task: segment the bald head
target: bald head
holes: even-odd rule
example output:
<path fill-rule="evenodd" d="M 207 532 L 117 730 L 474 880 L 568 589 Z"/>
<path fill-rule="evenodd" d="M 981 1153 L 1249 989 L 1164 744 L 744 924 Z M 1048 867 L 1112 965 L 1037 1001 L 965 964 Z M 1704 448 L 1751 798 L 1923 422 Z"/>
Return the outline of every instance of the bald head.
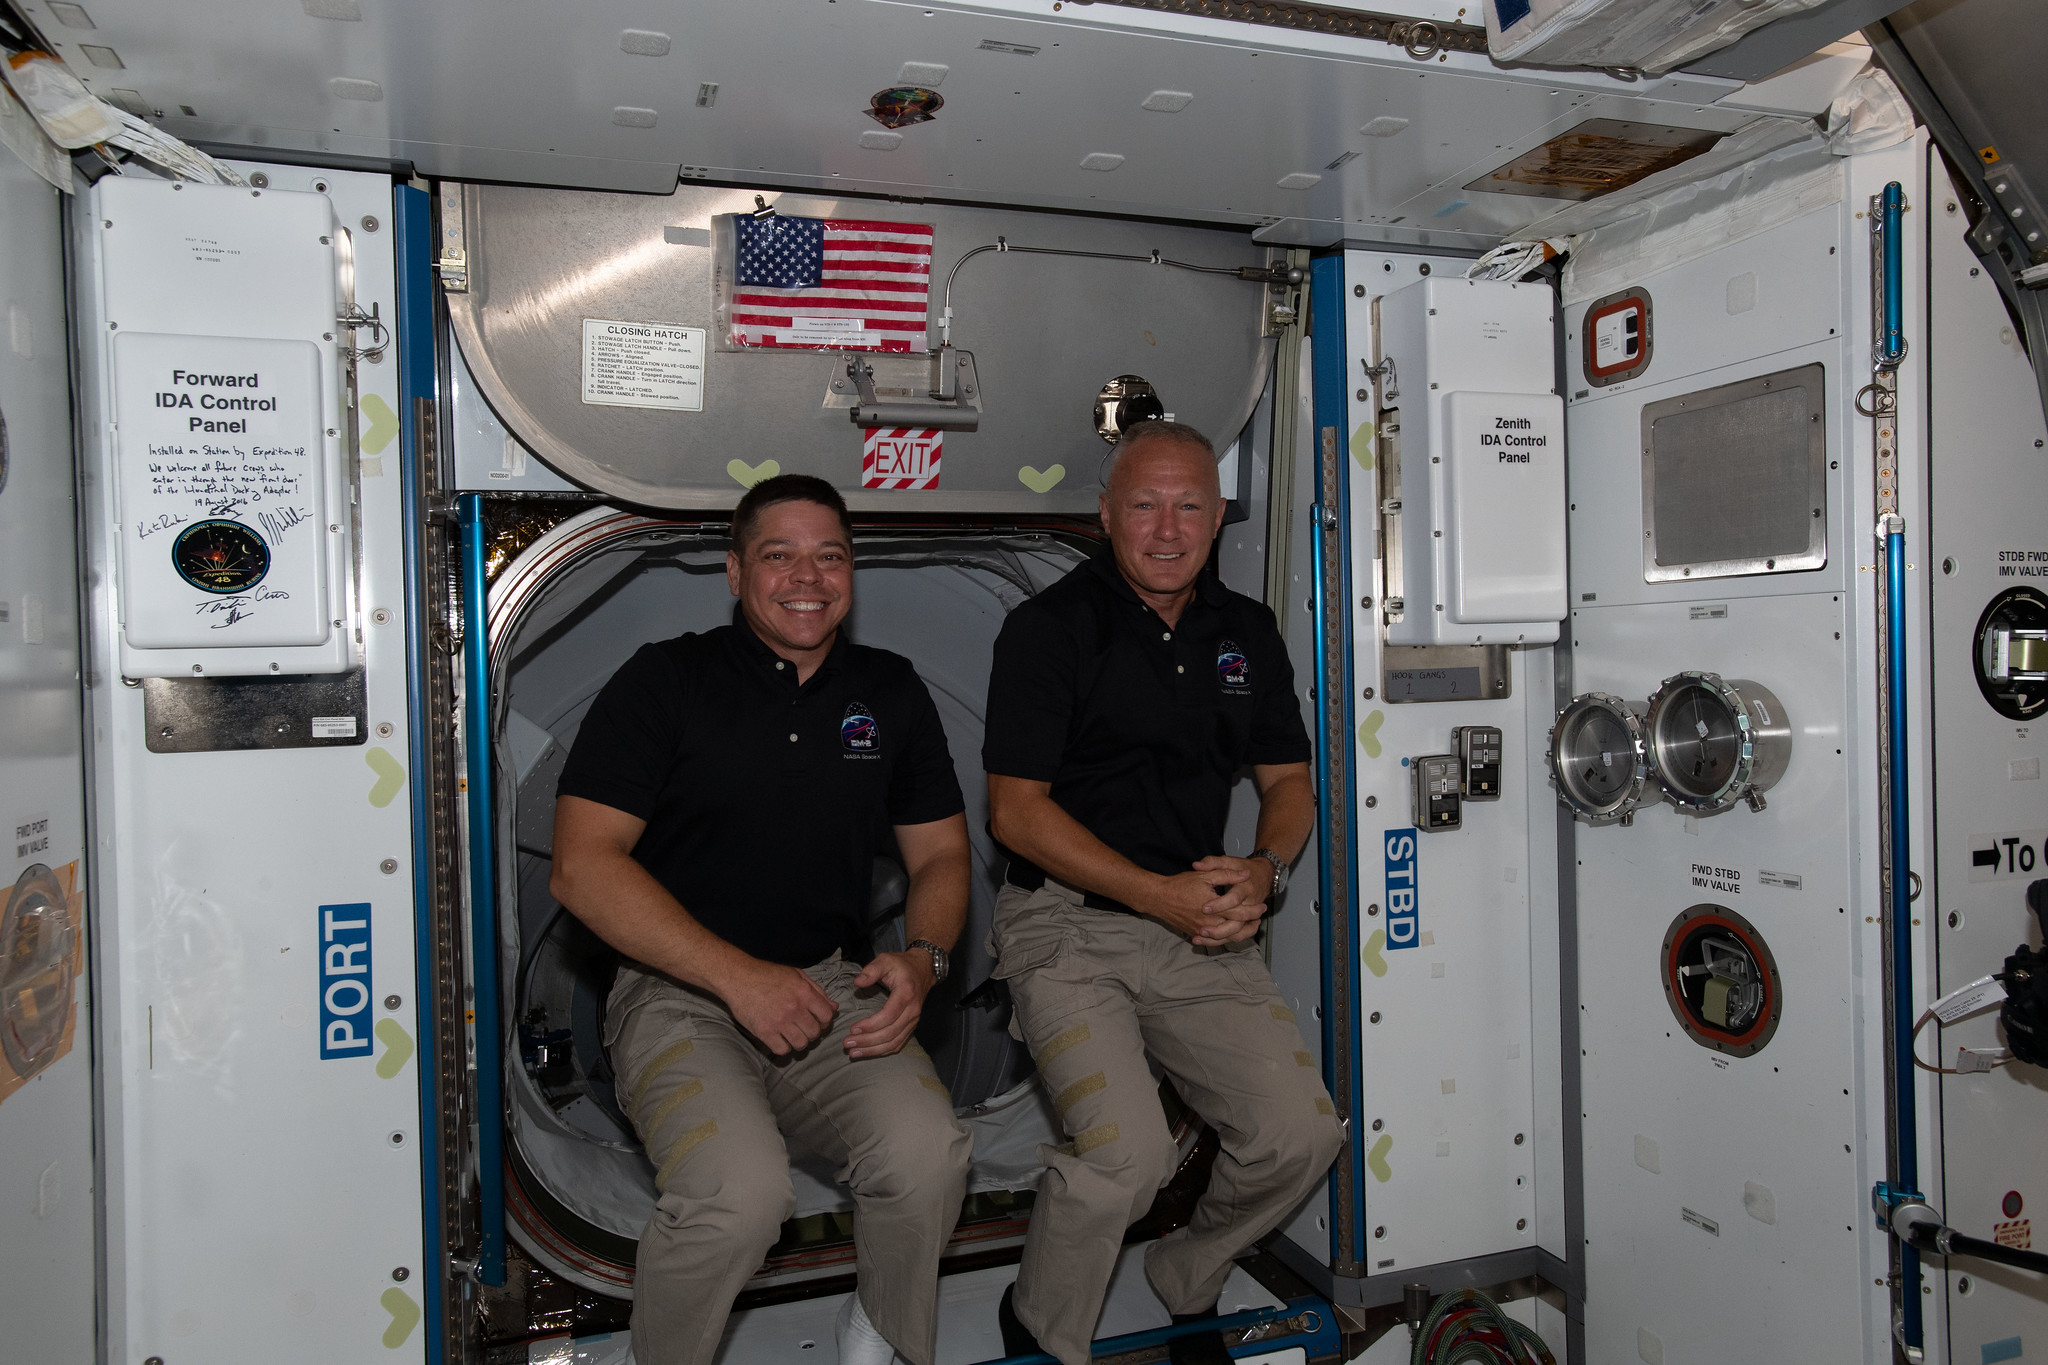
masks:
<path fill-rule="evenodd" d="M 1209 472 L 1211 485 L 1220 497 L 1220 485 L 1217 480 L 1217 457 L 1213 445 L 1203 433 L 1191 425 L 1161 420 L 1140 423 L 1118 443 L 1107 486 L 1114 488 L 1128 476 L 1125 472 L 1140 452 L 1166 447 L 1195 452 L 1199 462 L 1205 463 Z"/>
<path fill-rule="evenodd" d="M 1100 502 L 1101 515 L 1119 571 L 1137 593 L 1167 620 L 1177 620 L 1208 557 L 1225 512 L 1213 449 L 1200 433 L 1177 424 L 1147 423 L 1124 439 Z"/>

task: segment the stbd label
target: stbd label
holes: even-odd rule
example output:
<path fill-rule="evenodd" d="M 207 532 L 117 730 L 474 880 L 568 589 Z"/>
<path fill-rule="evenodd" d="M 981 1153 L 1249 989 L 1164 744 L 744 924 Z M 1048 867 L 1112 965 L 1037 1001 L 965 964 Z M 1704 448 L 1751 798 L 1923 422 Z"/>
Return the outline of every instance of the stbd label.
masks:
<path fill-rule="evenodd" d="M 1416 947 L 1419 940 L 1419 890 L 1417 860 L 1417 831 L 1413 826 L 1389 830 L 1384 834 L 1385 900 L 1387 946 L 1390 950 Z"/>

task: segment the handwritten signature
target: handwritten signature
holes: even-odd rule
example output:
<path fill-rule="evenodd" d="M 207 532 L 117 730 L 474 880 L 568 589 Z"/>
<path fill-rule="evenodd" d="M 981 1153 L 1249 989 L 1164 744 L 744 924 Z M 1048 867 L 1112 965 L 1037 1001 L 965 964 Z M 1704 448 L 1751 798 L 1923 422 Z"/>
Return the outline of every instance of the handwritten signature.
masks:
<path fill-rule="evenodd" d="M 260 587 L 252 594 L 243 594 L 207 600 L 196 604 L 196 615 L 219 615 L 223 618 L 211 624 L 210 629 L 225 629 L 252 615 L 254 605 L 261 602 L 289 599 L 288 591 Z"/>
<path fill-rule="evenodd" d="M 287 507 L 275 512 L 258 512 L 257 519 L 273 541 L 281 538 L 284 532 L 310 519 L 308 514 L 303 508 Z"/>
<path fill-rule="evenodd" d="M 170 513 L 163 513 L 152 520 L 137 522 L 137 540 L 145 539 L 160 531 L 173 528 L 188 520 L 186 516 Z"/>
<path fill-rule="evenodd" d="M 240 498 L 216 502 L 208 508 L 208 515 L 214 517 L 228 517 L 232 515 L 242 507 L 246 505 L 249 500 L 245 498 Z"/>

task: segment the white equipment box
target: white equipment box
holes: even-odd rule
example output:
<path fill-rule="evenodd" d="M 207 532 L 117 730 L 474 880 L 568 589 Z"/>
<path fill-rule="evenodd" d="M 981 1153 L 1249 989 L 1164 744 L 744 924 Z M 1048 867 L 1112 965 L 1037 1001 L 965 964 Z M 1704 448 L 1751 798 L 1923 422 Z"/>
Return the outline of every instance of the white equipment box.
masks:
<path fill-rule="evenodd" d="M 332 673 L 347 668 L 352 482 L 345 476 L 338 315 L 353 290 L 336 243 L 343 235 L 325 195 L 119 178 L 99 187 L 103 328 L 112 381 L 108 395 L 124 677 Z"/>
<path fill-rule="evenodd" d="M 1389 644 L 1552 644 L 1567 610 L 1563 403 L 1554 389 L 1553 294 L 1547 286 L 1426 278 L 1379 301 L 1383 357 L 1392 360 L 1401 418 L 1400 522 L 1404 613 L 1388 627 Z"/>

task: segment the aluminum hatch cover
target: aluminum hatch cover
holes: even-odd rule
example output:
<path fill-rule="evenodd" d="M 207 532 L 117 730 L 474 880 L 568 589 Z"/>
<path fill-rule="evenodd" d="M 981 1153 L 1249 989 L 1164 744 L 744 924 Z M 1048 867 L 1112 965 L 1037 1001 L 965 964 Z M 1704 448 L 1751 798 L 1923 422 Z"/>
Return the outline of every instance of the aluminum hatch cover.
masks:
<path fill-rule="evenodd" d="M 590 489 L 643 506 L 672 509 L 730 508 L 753 478 L 780 471 L 817 474 L 844 490 L 856 511 L 1010 514 L 1094 512 L 1108 450 L 1094 428 L 1093 405 L 1106 380 L 1132 373 L 1149 381 L 1174 419 L 1196 425 L 1225 450 L 1250 418 L 1269 369 L 1271 344 L 1260 337 L 1267 285 L 1141 263 L 990 252 L 967 264 L 953 287 L 953 345 L 971 354 L 983 389 L 978 430 L 947 430 L 935 488 L 862 489 L 863 433 L 830 385 L 845 374 L 845 351 L 725 349 L 714 323 L 713 217 L 754 211 L 755 191 L 684 185 L 669 197 L 472 184 L 441 195 L 444 214 L 459 200 L 467 288 L 446 293 L 453 334 L 486 399 L 507 429 L 556 471 Z M 935 327 L 947 274 L 964 253 L 1006 237 L 1010 245 L 1164 257 L 1217 268 L 1265 264 L 1273 254 L 1242 232 L 1044 213 L 782 194 L 767 196 L 780 215 L 931 224 L 934 229 L 930 320 Z M 701 409 L 618 406 L 583 401 L 584 322 L 614 320 L 702 330 Z M 924 399 L 925 357 L 872 356 L 881 398 Z M 891 373 L 902 393 L 881 391 Z"/>

